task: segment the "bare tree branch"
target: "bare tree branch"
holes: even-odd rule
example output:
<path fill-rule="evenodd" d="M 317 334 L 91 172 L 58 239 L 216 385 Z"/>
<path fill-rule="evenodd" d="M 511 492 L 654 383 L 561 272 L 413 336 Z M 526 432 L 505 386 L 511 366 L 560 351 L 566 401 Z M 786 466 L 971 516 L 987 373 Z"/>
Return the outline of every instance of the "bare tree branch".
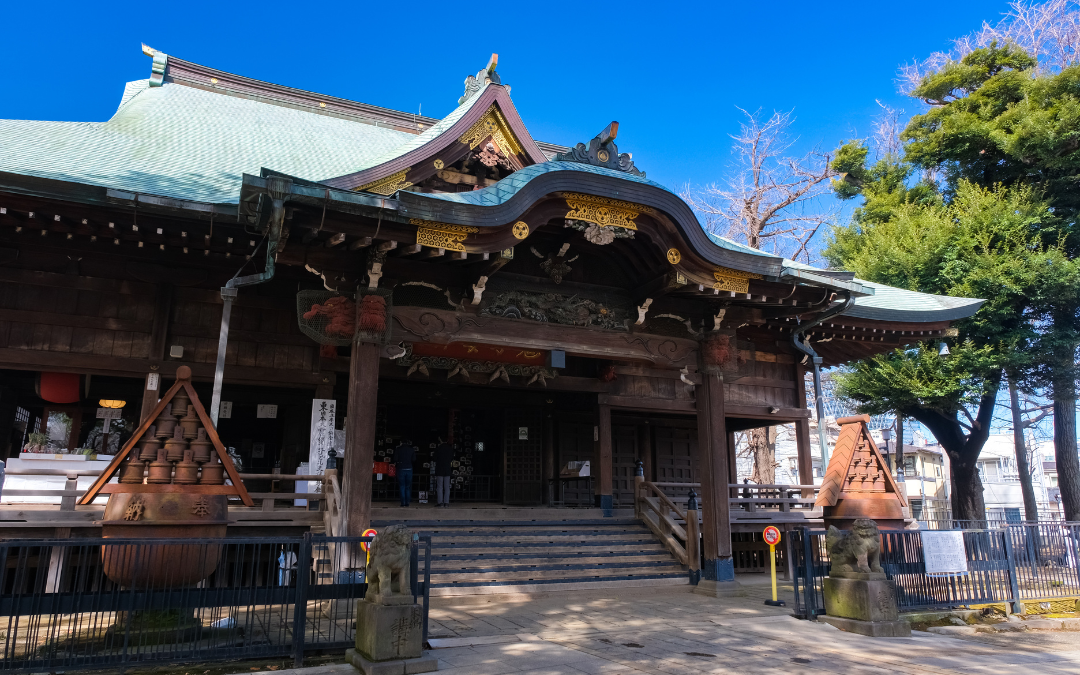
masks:
<path fill-rule="evenodd" d="M 941 69 L 948 62 L 960 59 L 976 49 L 986 47 L 995 41 L 1001 44 L 1009 42 L 1014 43 L 1038 59 L 1041 68 L 1055 72 L 1077 62 L 1080 57 L 1080 0 L 1048 0 L 1040 4 L 1029 0 L 1018 0 L 1010 3 L 1010 9 L 996 25 L 985 22 L 978 31 L 954 41 L 952 50 L 948 52 L 936 52 L 922 62 L 917 61 L 901 67 L 898 79 L 899 88 L 904 94 L 913 91 L 926 76 Z"/>
<path fill-rule="evenodd" d="M 824 224 L 834 221 L 835 213 L 822 207 L 819 200 L 830 192 L 829 179 L 837 174 L 830 167 L 831 156 L 814 150 L 800 157 L 785 156 L 796 140 L 788 133 L 794 120 L 791 112 L 775 112 L 765 120 L 759 111 L 752 113 L 740 109 L 747 117 L 738 134 L 732 135 L 735 163 L 725 184 L 712 183 L 699 188 L 687 186 L 680 195 L 703 217 L 706 230 L 713 234 L 794 259 L 800 257 L 809 262 L 811 240 Z"/>

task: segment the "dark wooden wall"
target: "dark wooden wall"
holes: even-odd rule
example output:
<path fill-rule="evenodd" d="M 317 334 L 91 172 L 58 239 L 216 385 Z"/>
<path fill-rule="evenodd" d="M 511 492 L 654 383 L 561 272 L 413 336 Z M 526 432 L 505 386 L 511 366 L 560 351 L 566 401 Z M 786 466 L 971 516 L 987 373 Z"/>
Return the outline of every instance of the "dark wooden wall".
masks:
<path fill-rule="evenodd" d="M 223 306 L 218 291 L 143 282 L 0 268 L 0 363 L 7 367 L 140 376 L 161 363 L 164 376 L 171 376 L 167 362 L 192 365 L 197 378 L 210 376 L 215 362 Z M 242 290 L 233 308 L 226 364 L 235 368 L 226 371 L 226 379 L 273 386 L 313 384 L 320 366 L 318 346 L 298 330 L 294 297 L 290 294 L 266 297 L 251 289 Z M 169 359 L 169 348 L 177 344 L 184 349 L 181 359 Z"/>

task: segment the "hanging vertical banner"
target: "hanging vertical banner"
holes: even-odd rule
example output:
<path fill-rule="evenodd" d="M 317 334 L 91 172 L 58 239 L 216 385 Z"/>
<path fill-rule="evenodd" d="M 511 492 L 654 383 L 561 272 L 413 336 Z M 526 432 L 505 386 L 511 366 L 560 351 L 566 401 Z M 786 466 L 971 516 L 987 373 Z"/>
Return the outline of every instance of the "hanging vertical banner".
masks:
<path fill-rule="evenodd" d="M 330 449 L 335 447 L 336 433 L 336 401 L 329 399 L 314 399 L 313 403 L 310 434 L 309 470 L 312 474 L 321 474 L 325 471 L 328 454 Z M 321 492 L 322 487 L 321 483 L 312 481 L 311 492 Z"/>

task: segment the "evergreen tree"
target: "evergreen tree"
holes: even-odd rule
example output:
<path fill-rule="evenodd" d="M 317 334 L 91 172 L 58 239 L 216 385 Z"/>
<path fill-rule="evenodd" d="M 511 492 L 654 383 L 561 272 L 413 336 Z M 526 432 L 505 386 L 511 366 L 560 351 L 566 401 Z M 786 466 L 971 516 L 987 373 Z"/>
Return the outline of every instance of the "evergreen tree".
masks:
<path fill-rule="evenodd" d="M 986 517 L 976 460 L 988 437 L 996 399 L 1005 368 L 1012 372 L 1029 368 L 1039 325 L 1045 323 L 1045 308 L 1062 284 L 1075 283 L 1074 266 L 1065 253 L 1056 215 L 1030 186 L 987 189 L 960 179 L 947 203 L 928 183 L 909 185 L 913 166 L 887 158 L 868 168 L 857 163 L 866 157 L 865 147 L 848 143 L 836 156 L 846 174 L 837 191 L 846 196 L 863 195 L 864 202 L 848 225 L 835 228 L 825 254 L 832 265 L 854 271 L 861 278 L 928 293 L 986 299 L 984 306 L 972 317 L 957 324 L 959 336 L 950 356 L 941 359 L 934 344 L 893 352 L 859 363 L 838 377 L 839 393 L 855 402 L 861 411 L 877 414 L 893 410 L 918 420 L 931 430 L 951 459 L 954 518 L 980 521 Z"/>

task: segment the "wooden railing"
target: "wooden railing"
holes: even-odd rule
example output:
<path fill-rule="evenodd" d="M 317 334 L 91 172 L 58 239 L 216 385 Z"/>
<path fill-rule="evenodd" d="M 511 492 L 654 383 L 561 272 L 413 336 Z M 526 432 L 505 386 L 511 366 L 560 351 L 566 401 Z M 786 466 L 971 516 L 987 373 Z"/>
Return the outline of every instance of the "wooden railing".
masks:
<path fill-rule="evenodd" d="M 318 493 L 286 492 L 254 492 L 248 493 L 258 504 L 254 509 L 235 505 L 229 507 L 245 525 L 280 523 L 282 516 L 299 524 L 323 523 L 327 535 L 341 536 L 343 532 L 341 524 L 340 486 L 336 470 L 328 470 L 325 475 L 265 473 L 241 473 L 240 478 L 245 481 L 269 481 L 273 483 L 284 481 L 317 481 L 323 484 L 323 491 Z M 86 491 L 78 489 L 77 482 L 79 477 L 95 477 L 101 474 L 101 469 L 12 468 L 5 472 L 5 476 L 63 476 L 67 478 L 64 489 L 35 489 L 5 488 L 2 492 L 3 497 L 60 497 L 59 511 L 74 512 L 78 501 Z M 308 507 L 292 505 L 297 498 L 318 501 L 318 511 L 310 511 Z M 277 506 L 277 500 L 287 501 L 287 506 Z"/>
<path fill-rule="evenodd" d="M 697 503 L 701 504 L 700 483 L 649 482 L 638 476 L 636 482 L 635 516 L 641 519 L 676 558 L 693 572 L 698 569 L 700 533 L 700 508 L 691 511 L 665 494 L 664 488 L 691 489 L 698 492 Z M 816 517 L 813 507 L 818 486 L 810 485 L 745 484 L 729 484 L 729 516 L 732 523 L 748 520 L 786 522 Z"/>
<path fill-rule="evenodd" d="M 644 482 L 639 475 L 636 482 L 638 497 L 635 501 L 635 512 L 673 555 L 684 565 L 688 565 L 690 559 L 697 557 L 696 537 L 691 540 L 688 547 L 686 523 L 687 512 L 670 499 L 661 489 L 662 484 Z"/>
<path fill-rule="evenodd" d="M 3 496 L 14 497 L 61 497 L 60 511 L 74 511 L 76 503 L 85 491 L 78 489 L 77 483 L 79 476 L 97 476 L 101 474 L 101 469 L 80 469 L 76 468 L 68 469 L 51 468 L 31 469 L 8 468 L 5 472 L 5 476 L 66 476 L 65 488 L 61 490 L 53 489 L 29 489 L 7 488 L 2 491 Z"/>

